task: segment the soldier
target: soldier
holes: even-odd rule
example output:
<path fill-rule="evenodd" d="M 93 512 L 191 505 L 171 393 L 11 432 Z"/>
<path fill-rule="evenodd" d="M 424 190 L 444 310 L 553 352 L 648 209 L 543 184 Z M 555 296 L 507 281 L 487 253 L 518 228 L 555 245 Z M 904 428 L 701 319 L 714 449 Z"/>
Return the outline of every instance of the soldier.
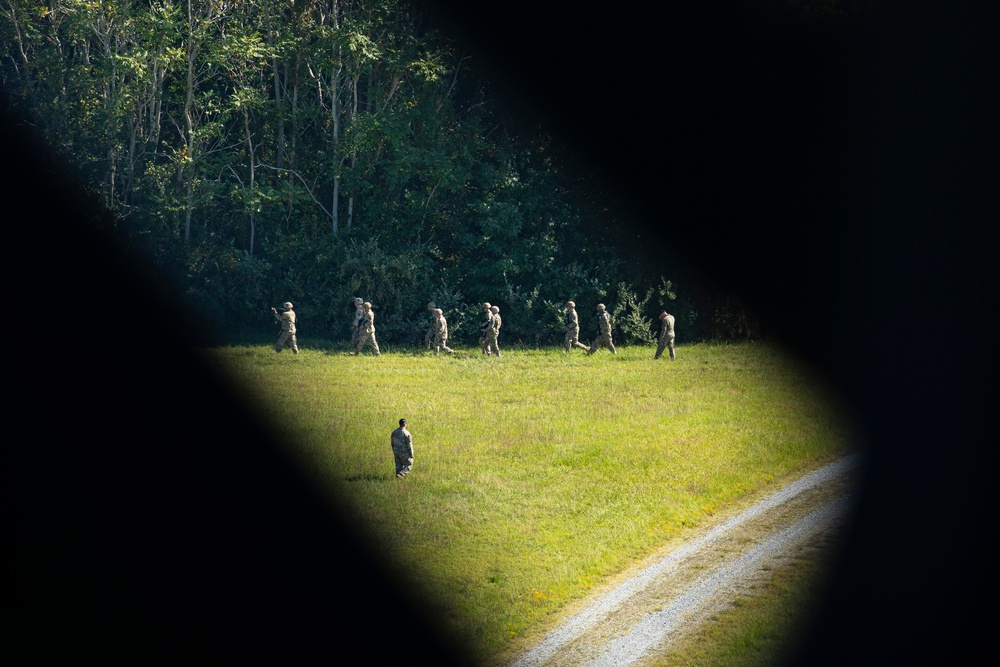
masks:
<path fill-rule="evenodd" d="M 354 355 L 358 356 L 366 345 L 372 347 L 376 356 L 380 356 L 380 350 L 375 336 L 374 315 L 370 301 L 362 303 L 363 315 L 359 328 L 359 340 Z"/>
<path fill-rule="evenodd" d="M 434 310 L 435 316 L 435 325 L 433 340 L 434 353 L 436 357 L 441 349 L 452 355 L 454 351 L 446 345 L 448 334 L 447 323 L 442 310 L 437 308 Z"/>
<path fill-rule="evenodd" d="M 597 307 L 599 331 L 594 341 L 588 349 L 588 354 L 593 354 L 604 344 L 613 354 L 617 353 L 612 341 L 610 321 L 610 316 L 604 304 L 598 304 Z"/>
<path fill-rule="evenodd" d="M 298 349 L 296 335 L 296 316 L 293 310 L 293 304 L 290 302 L 285 302 L 282 307 L 284 311 L 279 315 L 276 308 L 272 307 L 271 309 L 276 321 L 279 322 L 281 327 L 279 337 L 275 346 L 276 352 L 280 353 L 287 341 L 294 354 L 298 354 Z"/>
<path fill-rule="evenodd" d="M 356 348 L 360 337 L 360 324 L 364 314 L 363 306 L 364 300 L 358 297 L 356 297 L 352 300 L 356 310 L 352 322 L 352 331 L 351 344 L 353 348 Z"/>
<path fill-rule="evenodd" d="M 582 349 L 587 350 L 587 346 L 579 342 L 579 321 L 578 314 L 575 310 L 575 302 L 569 300 L 566 304 L 566 333 L 564 343 L 565 349 L 568 353 L 574 346 Z"/>
<path fill-rule="evenodd" d="M 427 309 L 431 315 L 431 321 L 425 335 L 425 341 L 426 349 L 431 349 L 437 325 L 436 315 L 435 312 L 437 309 L 435 302 L 432 301 L 427 304 Z"/>
<path fill-rule="evenodd" d="M 483 354 L 489 355 L 490 351 L 487 342 L 487 331 L 492 327 L 492 319 L 491 304 L 488 302 L 484 302 L 483 307 L 484 315 L 484 319 L 479 328 L 481 336 L 479 340 L 479 345 Z"/>
<path fill-rule="evenodd" d="M 501 356 L 498 345 L 498 338 L 500 329 L 502 324 L 502 320 L 499 314 L 499 310 L 498 306 L 494 305 L 490 307 L 491 317 L 490 325 L 486 331 L 487 354 L 495 354 L 498 358 Z"/>
<path fill-rule="evenodd" d="M 401 479 L 411 471 L 414 458 L 414 454 L 411 434 L 406 428 L 407 420 L 404 418 L 399 420 L 399 427 L 392 432 L 391 437 L 391 446 L 395 461 L 396 477 Z"/>
<path fill-rule="evenodd" d="M 659 315 L 661 326 L 657 347 L 654 359 L 659 359 L 662 353 L 665 348 L 669 350 L 669 358 L 675 361 L 675 347 L 674 349 L 675 334 L 674 330 L 675 318 L 665 310 L 662 310 Z"/>

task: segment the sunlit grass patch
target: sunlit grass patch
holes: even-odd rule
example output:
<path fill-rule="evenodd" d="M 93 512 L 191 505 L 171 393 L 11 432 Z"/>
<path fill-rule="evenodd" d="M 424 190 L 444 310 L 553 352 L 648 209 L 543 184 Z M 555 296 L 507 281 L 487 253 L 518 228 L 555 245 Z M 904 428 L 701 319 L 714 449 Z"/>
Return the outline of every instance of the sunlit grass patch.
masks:
<path fill-rule="evenodd" d="M 423 592 L 443 617 L 447 631 L 472 644 L 484 663 L 498 663 L 539 627 L 551 622 L 562 608 L 669 541 L 688 535 L 730 504 L 756 497 L 777 483 L 831 461 L 851 449 L 850 420 L 820 382 L 769 344 L 681 346 L 676 361 L 652 360 L 652 347 L 627 347 L 590 356 L 553 349 L 505 351 L 502 359 L 484 357 L 471 348 L 449 357 L 417 352 L 359 357 L 305 348 L 295 357 L 264 347 L 219 348 L 207 351 L 287 437 L 292 455 L 356 516 L 382 550 L 401 563 L 414 588 Z M 406 481 L 395 480 L 388 435 L 402 416 L 414 436 L 415 466 Z"/>

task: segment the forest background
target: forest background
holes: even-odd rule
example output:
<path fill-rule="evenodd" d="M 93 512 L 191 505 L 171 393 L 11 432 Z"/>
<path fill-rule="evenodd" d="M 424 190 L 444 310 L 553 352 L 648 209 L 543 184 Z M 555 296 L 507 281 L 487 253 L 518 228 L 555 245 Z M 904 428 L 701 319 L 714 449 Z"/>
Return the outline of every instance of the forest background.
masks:
<path fill-rule="evenodd" d="M 381 342 L 418 344 L 426 327 L 428 300 L 445 310 L 452 340 L 470 342 L 476 338 L 483 300 L 501 306 L 507 343 L 539 345 L 562 341 L 562 307 L 568 298 L 578 302 L 584 339 L 596 328 L 590 318 L 597 302 L 607 302 L 619 342 L 652 343 L 658 311 L 665 306 L 677 316 L 680 341 L 760 337 L 760 325 L 733 293 L 709 286 L 661 247 L 655 260 L 636 230 L 643 223 L 667 225 L 669 210 L 651 221 L 614 191 L 592 166 L 552 135 L 532 109 L 459 32 L 448 32 L 446 17 L 431 4 L 393 0 L 194 2 L 9 1 L 0 6 L 3 46 L 0 79 L 9 96 L 91 193 L 114 215 L 110 221 L 136 255 L 185 300 L 200 328 L 223 340 L 255 340 L 274 331 L 269 307 L 292 301 L 304 335 L 346 340 L 356 295 L 373 303 Z"/>

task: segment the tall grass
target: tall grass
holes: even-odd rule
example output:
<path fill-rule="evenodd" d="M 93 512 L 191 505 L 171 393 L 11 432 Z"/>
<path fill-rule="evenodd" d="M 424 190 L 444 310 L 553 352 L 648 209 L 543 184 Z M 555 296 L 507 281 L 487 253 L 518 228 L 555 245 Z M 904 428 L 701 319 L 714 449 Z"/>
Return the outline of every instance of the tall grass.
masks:
<path fill-rule="evenodd" d="M 751 499 L 775 485 L 847 453 L 853 447 L 850 418 L 819 380 L 773 345 L 759 343 L 682 346 L 675 361 L 652 359 L 652 347 L 620 347 L 618 356 L 546 349 L 504 350 L 504 358 L 483 357 L 476 349 L 438 357 L 420 351 L 383 350 L 382 356 L 355 357 L 327 346 L 312 347 L 305 340 L 297 357 L 262 346 L 216 348 L 206 352 L 285 430 L 295 455 L 365 527 L 372 539 L 399 563 L 406 579 L 441 611 L 447 631 L 470 646 L 484 664 L 498 664 L 553 622 L 560 609 L 669 541 L 683 537 L 729 505 Z M 404 416 L 414 437 L 415 465 L 406 480 L 396 480 L 388 435 Z"/>

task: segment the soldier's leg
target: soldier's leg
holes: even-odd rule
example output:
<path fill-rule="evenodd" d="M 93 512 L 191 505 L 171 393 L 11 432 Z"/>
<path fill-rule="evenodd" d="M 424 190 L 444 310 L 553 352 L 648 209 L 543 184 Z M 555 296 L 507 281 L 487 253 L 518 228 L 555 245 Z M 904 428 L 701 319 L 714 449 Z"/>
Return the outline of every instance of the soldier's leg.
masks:
<path fill-rule="evenodd" d="M 617 354 L 616 349 L 613 343 L 611 336 L 609 335 L 607 338 L 607 345 L 612 354 Z"/>
<path fill-rule="evenodd" d="M 276 343 L 275 350 L 280 353 L 282 351 L 284 344 L 288 337 L 288 332 L 282 332 L 279 337 Z"/>
<path fill-rule="evenodd" d="M 291 334 L 289 339 L 292 350 L 294 354 L 298 354 L 299 351 L 297 343 L 297 339 L 296 334 Z"/>
<path fill-rule="evenodd" d="M 371 341 L 371 345 L 373 349 L 376 356 L 380 356 L 380 350 L 374 332 L 370 337 Z"/>
<path fill-rule="evenodd" d="M 655 354 L 654 355 L 654 360 L 660 358 L 665 347 L 667 343 L 663 342 L 658 342 Z"/>
<path fill-rule="evenodd" d="M 668 342 L 669 356 L 671 360 L 675 360 L 675 355 L 674 340 L 672 337 Z"/>

